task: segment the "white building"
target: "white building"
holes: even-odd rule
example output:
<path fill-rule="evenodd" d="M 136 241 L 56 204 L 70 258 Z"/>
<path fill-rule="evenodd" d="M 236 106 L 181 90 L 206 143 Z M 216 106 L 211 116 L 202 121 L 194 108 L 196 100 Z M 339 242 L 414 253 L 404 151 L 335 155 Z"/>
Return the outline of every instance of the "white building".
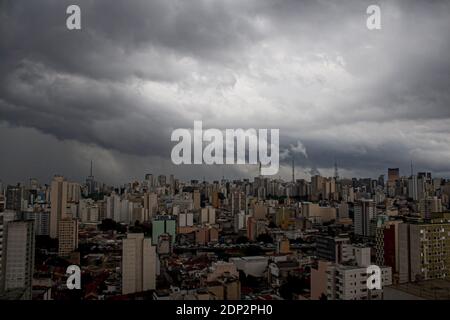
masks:
<path fill-rule="evenodd" d="M 381 289 L 377 290 L 378 289 L 369 290 L 367 283 L 369 275 L 366 267 L 337 264 L 333 264 L 327 267 L 327 298 L 330 300 L 375 300 L 382 299 L 383 287 L 392 284 L 392 274 L 391 267 L 381 267 Z"/>
<path fill-rule="evenodd" d="M 3 282 L 2 289 L 5 290 L 21 288 L 25 290 L 25 299 L 31 299 L 32 281 L 34 266 L 35 242 L 34 221 L 30 220 L 25 221 L 16 221 L 8 222 L 4 231 L 4 253 L 2 258 L 3 270 Z"/>
<path fill-rule="evenodd" d="M 235 264 L 238 270 L 243 271 L 246 275 L 250 275 L 256 277 L 260 277 L 264 276 L 264 274 L 268 267 L 268 263 L 269 259 L 268 257 L 260 256 L 249 256 L 247 257 L 230 258 L 229 261 Z"/>
<path fill-rule="evenodd" d="M 178 215 L 178 219 L 179 227 L 192 227 L 193 225 L 193 213 L 181 213 Z"/>
<path fill-rule="evenodd" d="M 123 240 L 122 257 L 122 293 L 127 294 L 155 289 L 156 285 L 156 271 L 157 259 L 155 246 L 150 245 L 152 244 L 151 238 L 144 238 L 144 234 L 140 233 L 131 233 Z"/>
<path fill-rule="evenodd" d="M 203 224 L 207 223 L 208 224 L 215 224 L 216 222 L 216 215 L 215 208 L 211 207 L 201 208 L 201 223 Z"/>

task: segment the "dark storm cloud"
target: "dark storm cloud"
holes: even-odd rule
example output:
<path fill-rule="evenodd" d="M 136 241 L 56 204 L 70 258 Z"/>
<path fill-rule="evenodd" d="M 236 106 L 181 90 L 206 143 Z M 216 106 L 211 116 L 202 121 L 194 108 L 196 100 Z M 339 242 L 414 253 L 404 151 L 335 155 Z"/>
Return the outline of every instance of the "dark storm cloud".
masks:
<path fill-rule="evenodd" d="M 65 11 L 70 1 L 49 1 L 36 2 L 4 1 L 3 7 L 0 55 L 2 61 L 0 85 L 0 118 L 14 124 L 33 127 L 62 139 L 74 139 L 84 142 L 96 143 L 103 147 L 116 149 L 123 152 L 143 155 L 166 154 L 169 147 L 167 140 L 172 129 L 181 125 L 190 126 L 178 113 L 175 105 L 168 106 L 139 96 L 139 81 L 127 86 L 129 82 L 140 78 L 155 82 L 175 82 L 186 76 L 176 63 L 181 59 L 192 56 L 203 61 L 220 61 L 221 65 L 241 60 L 234 53 L 252 37 L 256 36 L 245 19 L 219 3 L 215 5 L 202 1 L 184 2 L 147 1 L 119 2 L 112 4 L 108 1 L 82 1 L 78 3 L 82 9 L 83 31 L 70 33 L 65 27 Z"/>
<path fill-rule="evenodd" d="M 450 3 L 446 1 L 379 1 L 382 11 L 382 30 L 370 31 L 365 27 L 366 7 L 374 1 L 297 1 L 293 0 L 241 1 L 176 1 L 78 1 L 82 11 L 82 31 L 68 31 L 65 25 L 66 9 L 73 1 L 15 1 L 0 2 L 0 119 L 7 123 L 3 128 L 5 134 L 15 126 L 33 128 L 42 132 L 47 150 L 57 158 L 61 148 L 74 155 L 83 150 L 86 159 L 93 156 L 119 159 L 105 161 L 111 175 L 117 175 L 121 169 L 160 165 L 160 161 L 170 161 L 170 133 L 175 127 L 191 128 L 194 120 L 203 120 L 206 127 L 229 128 L 280 128 L 282 153 L 302 143 L 304 154 L 296 150 L 296 165 L 309 169 L 331 169 L 336 158 L 340 167 L 349 172 L 377 175 L 390 166 L 408 166 L 411 160 L 425 169 L 443 173 L 450 171 L 450 62 L 447 57 L 450 50 Z M 185 169 L 198 175 L 218 176 L 217 169 L 204 167 Z M 22 141 L 40 133 L 21 129 Z M 16 164 L 18 177 L 27 157 L 18 157 Z M 284 157 L 281 164 L 290 166 L 290 157 Z M 70 160 L 61 156 L 60 161 L 70 164 Z M 240 167 L 236 172 L 245 173 Z"/>

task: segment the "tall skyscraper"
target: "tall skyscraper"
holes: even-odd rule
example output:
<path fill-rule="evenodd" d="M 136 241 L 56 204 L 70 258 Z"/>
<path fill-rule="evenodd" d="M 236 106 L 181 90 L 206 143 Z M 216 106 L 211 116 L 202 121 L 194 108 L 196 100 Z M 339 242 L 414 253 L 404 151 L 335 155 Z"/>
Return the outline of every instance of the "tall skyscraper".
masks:
<path fill-rule="evenodd" d="M 408 184 L 408 196 L 414 200 L 415 201 L 419 200 L 418 199 L 418 180 L 416 175 L 412 175 L 409 179 Z"/>
<path fill-rule="evenodd" d="M 93 162 L 91 159 L 90 166 L 90 173 L 86 180 L 86 185 L 88 190 L 88 194 L 92 194 L 96 192 L 97 192 L 97 184 L 94 178 L 93 171 Z"/>
<path fill-rule="evenodd" d="M 156 247 L 151 245 L 152 240 L 149 238 L 144 238 L 144 234 L 140 233 L 131 233 L 123 240 L 122 257 L 122 293 L 127 294 L 155 289 L 156 285 Z"/>
<path fill-rule="evenodd" d="M 34 226 L 34 221 L 30 220 L 24 221 L 16 221 L 8 222 L 6 227 L 3 259 L 3 283 L 2 287 L 4 291 L 12 289 L 23 289 L 24 293 L 23 297 L 26 299 L 31 299 L 32 295 L 32 280 L 34 268 L 35 241 Z"/>
<path fill-rule="evenodd" d="M 166 186 L 166 176 L 164 175 L 159 175 L 158 178 L 158 183 L 160 187 L 162 187 Z"/>
<path fill-rule="evenodd" d="M 16 185 L 18 186 L 7 186 L 6 191 L 6 208 L 7 210 L 20 211 L 21 209 L 21 198 L 22 200 L 21 194 L 21 190 L 22 192 L 20 185 Z"/>
<path fill-rule="evenodd" d="M 231 192 L 231 211 L 233 215 L 237 215 L 240 211 L 244 210 L 244 212 L 247 208 L 246 207 L 246 197 L 244 192 L 237 190 Z"/>
<path fill-rule="evenodd" d="M 0 212 L 0 291 L 2 290 L 3 278 L 3 262 L 4 256 L 3 258 L 4 252 L 4 239 L 6 228 L 6 224 L 4 221 L 4 217 L 3 213 Z"/>
<path fill-rule="evenodd" d="M 154 179 L 152 174 L 146 174 L 145 176 L 145 180 L 149 188 L 153 188 L 154 186 Z"/>
<path fill-rule="evenodd" d="M 396 182 L 394 181 L 399 180 L 400 176 L 399 172 L 399 168 L 388 168 L 388 182 Z"/>
<path fill-rule="evenodd" d="M 195 210 L 201 209 L 200 208 L 201 204 L 201 200 L 200 191 L 198 190 L 194 190 L 193 195 L 193 205 Z"/>
<path fill-rule="evenodd" d="M 376 230 L 376 244 L 375 248 L 376 260 L 376 264 L 380 266 L 388 266 L 392 268 L 393 277 L 395 281 L 393 282 L 398 282 L 399 258 L 399 225 L 403 223 L 402 221 L 389 221 L 379 225 Z"/>
<path fill-rule="evenodd" d="M 4 195 L 0 193 L 0 213 L 4 211 L 6 207 L 6 200 Z"/>
<path fill-rule="evenodd" d="M 432 215 L 432 219 L 428 222 L 418 221 L 399 224 L 399 279 L 400 283 L 419 280 L 440 279 L 450 279 L 450 236 L 450 213 L 438 213 Z"/>
<path fill-rule="evenodd" d="M 50 224 L 50 238 L 57 238 L 58 234 L 58 224 L 61 219 L 66 216 L 67 208 L 68 182 L 61 176 L 55 176 L 52 181 L 51 186 L 51 192 L 50 199 L 51 203 Z"/>
<path fill-rule="evenodd" d="M 148 215 L 145 220 L 150 220 L 157 214 L 158 210 L 158 197 L 156 193 L 147 193 L 145 194 L 144 195 L 144 207 L 147 211 Z"/>
<path fill-rule="evenodd" d="M 78 246 L 78 220 L 71 218 L 64 218 L 59 221 L 58 232 L 58 255 L 62 257 L 68 257 Z"/>
<path fill-rule="evenodd" d="M 438 213 L 443 212 L 442 202 L 440 198 L 434 197 L 428 197 L 420 200 L 419 205 L 419 210 L 421 217 L 426 219 L 430 219 L 432 215 L 432 213 Z"/>
<path fill-rule="evenodd" d="M 323 197 L 323 191 L 324 179 L 322 176 L 316 175 L 312 177 L 311 178 L 311 200 L 316 201 Z"/>
<path fill-rule="evenodd" d="M 200 222 L 203 224 L 215 224 L 216 220 L 216 209 L 212 207 L 209 206 L 201 209 Z"/>
<path fill-rule="evenodd" d="M 370 225 L 372 220 L 376 217 L 376 208 L 375 204 L 373 200 L 361 200 L 355 203 L 354 210 L 354 225 L 355 229 L 354 232 L 356 235 L 367 236 L 372 236 L 371 231 Z"/>

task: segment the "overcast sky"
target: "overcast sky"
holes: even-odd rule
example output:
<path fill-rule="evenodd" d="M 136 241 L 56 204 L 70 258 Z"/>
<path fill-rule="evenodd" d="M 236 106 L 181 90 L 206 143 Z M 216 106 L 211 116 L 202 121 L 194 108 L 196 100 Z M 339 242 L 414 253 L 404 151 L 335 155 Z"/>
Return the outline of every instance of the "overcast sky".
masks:
<path fill-rule="evenodd" d="M 173 166 L 170 159 L 172 130 L 181 127 L 193 128 L 193 120 L 202 120 L 204 128 L 279 128 L 283 161 L 279 176 L 290 178 L 290 155 L 295 154 L 297 177 L 308 178 L 311 172 L 332 175 L 335 158 L 339 166 L 341 176 L 375 177 L 386 173 L 387 167 L 401 167 L 401 174 L 408 175 L 411 160 L 417 170 L 426 170 L 450 178 L 450 1 L 394 1 L 194 0 L 126 1 L 0 0 L 0 180 L 11 183 L 35 177 L 46 183 L 56 172 L 79 182 L 88 175 L 90 159 L 94 159 L 95 178 L 108 183 L 123 183 L 133 179 L 142 179 L 145 173 L 174 173 L 182 179 L 198 178 L 217 179 L 224 175 L 230 178 L 256 176 L 257 166 Z M 74 2 L 81 7 L 82 30 L 70 31 L 66 28 L 66 7 Z M 371 31 L 366 28 L 366 7 L 371 4 L 380 4 L 382 29 Z"/>

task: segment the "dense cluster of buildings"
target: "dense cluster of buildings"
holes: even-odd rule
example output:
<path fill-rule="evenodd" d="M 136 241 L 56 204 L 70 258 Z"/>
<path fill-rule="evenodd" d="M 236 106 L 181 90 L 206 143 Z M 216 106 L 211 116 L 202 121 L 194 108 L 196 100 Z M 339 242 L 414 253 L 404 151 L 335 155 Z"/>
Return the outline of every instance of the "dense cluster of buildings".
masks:
<path fill-rule="evenodd" d="M 386 299 L 450 299 L 450 180 L 433 177 L 428 171 L 401 177 L 399 169 L 390 168 L 386 177 L 364 179 L 314 176 L 309 181 L 302 179 L 287 181 L 260 176 L 253 179 L 181 182 L 173 176 L 147 174 L 143 180 L 113 187 L 97 182 L 91 172 L 85 183 L 70 182 L 61 176 L 55 176 L 49 185 L 43 185 L 33 178 L 27 184 L 0 185 L 0 299 L 300 299 L 304 300 L 335 299 L 339 300 Z M 82 290 L 69 290 L 66 286 L 65 268 L 72 264 L 80 265 L 82 272 Z M 377 265 L 381 272 L 381 288 L 371 289 L 368 285 L 367 266 Z"/>

